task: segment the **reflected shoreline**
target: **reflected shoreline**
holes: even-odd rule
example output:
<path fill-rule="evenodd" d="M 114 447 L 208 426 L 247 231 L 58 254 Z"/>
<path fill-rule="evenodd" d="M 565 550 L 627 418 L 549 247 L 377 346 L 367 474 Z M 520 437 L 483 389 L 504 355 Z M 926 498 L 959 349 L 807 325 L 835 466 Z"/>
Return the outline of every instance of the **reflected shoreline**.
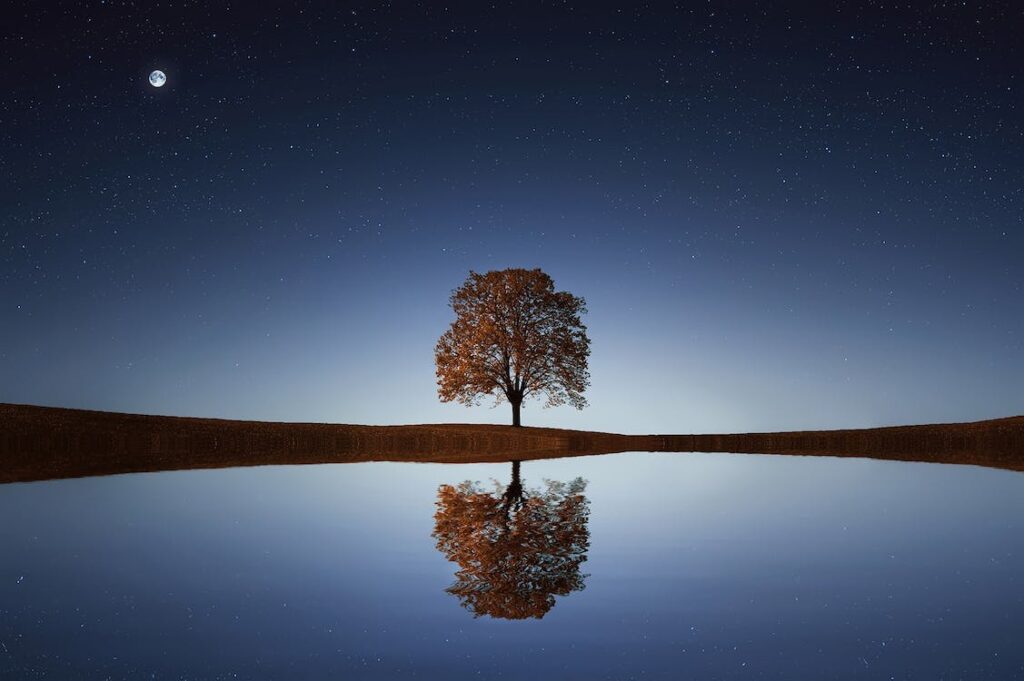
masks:
<path fill-rule="evenodd" d="M 977 422 L 850 430 L 704 435 L 625 435 L 542 428 L 489 425 L 446 425 L 373 426 L 242 421 L 138 415 L 20 405 L 0 405 L 0 483 L 22 482 L 112 474 L 249 466 L 368 462 L 375 461 L 458 463 L 506 462 L 636 451 L 665 452 L 717 452 L 870 458 L 888 460 L 976 465 L 1024 472 L 1024 416 Z"/>

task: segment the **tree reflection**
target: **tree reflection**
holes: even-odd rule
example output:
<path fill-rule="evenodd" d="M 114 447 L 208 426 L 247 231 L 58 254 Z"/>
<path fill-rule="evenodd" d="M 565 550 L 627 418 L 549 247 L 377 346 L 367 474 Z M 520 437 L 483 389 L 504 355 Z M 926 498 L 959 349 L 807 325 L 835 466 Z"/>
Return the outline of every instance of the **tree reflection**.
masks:
<path fill-rule="evenodd" d="M 511 482 L 504 490 L 496 482 L 494 492 L 488 492 L 469 480 L 456 486 L 442 485 L 439 489 L 433 536 L 438 549 L 459 566 L 455 581 L 446 591 L 458 597 L 462 606 L 474 614 L 507 619 L 542 618 L 554 605 L 556 596 L 564 596 L 583 589 L 585 576 L 579 572 L 589 546 L 589 502 L 583 493 L 587 484 L 581 477 L 569 482 L 546 481 L 543 489 L 525 490 L 520 479 L 520 462 L 514 461 Z"/>

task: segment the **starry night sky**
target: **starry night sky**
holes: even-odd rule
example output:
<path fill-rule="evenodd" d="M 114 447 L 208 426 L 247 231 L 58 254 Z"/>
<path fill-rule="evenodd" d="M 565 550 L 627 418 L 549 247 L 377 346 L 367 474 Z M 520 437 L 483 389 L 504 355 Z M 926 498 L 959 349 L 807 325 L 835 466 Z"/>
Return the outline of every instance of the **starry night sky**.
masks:
<path fill-rule="evenodd" d="M 0 34 L 0 401 L 164 414 L 360 423 L 509 422 L 509 409 L 441 405 L 436 396 L 432 346 L 451 318 L 446 299 L 471 270 L 541 266 L 563 288 L 588 299 L 592 382 L 587 410 L 525 408 L 524 424 L 634 432 L 738 431 L 968 420 L 1024 413 L 1024 165 L 1022 9 L 1014 3 L 553 3 L 325 3 L 258 9 L 256 4 L 108 2 L 8 4 Z M 165 88 L 151 88 L 146 77 L 156 67 L 168 74 Z"/>

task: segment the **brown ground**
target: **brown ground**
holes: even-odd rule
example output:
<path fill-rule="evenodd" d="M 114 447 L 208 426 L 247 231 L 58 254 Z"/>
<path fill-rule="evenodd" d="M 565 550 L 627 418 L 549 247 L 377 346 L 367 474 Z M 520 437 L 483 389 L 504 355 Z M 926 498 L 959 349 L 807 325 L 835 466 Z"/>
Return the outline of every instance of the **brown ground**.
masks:
<path fill-rule="evenodd" d="M 0 404 L 0 483 L 137 472 L 261 465 L 397 461 L 459 463 L 525 460 L 630 451 L 703 452 L 731 452 L 839 456 L 979 465 L 1024 471 L 1024 416 L 970 423 L 910 426 L 875 429 L 717 435 L 623 435 L 568 430 L 490 425 L 433 425 L 375 426 L 261 422 L 137 415 L 19 405 Z"/>

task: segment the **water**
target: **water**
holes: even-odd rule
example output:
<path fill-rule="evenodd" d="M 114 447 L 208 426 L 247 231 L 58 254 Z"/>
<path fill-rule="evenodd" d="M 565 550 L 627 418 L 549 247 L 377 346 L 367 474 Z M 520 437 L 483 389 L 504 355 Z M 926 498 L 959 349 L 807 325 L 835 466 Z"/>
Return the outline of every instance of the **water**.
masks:
<path fill-rule="evenodd" d="M 587 485 L 562 541 L 569 549 L 527 542 L 539 554 L 504 562 L 500 542 L 485 545 L 504 568 L 557 574 L 492 584 L 501 604 L 473 606 L 451 590 L 459 567 L 438 550 L 434 516 L 439 488 L 470 479 L 492 493 L 491 478 L 510 483 L 511 465 L 364 464 L 236 469 L 131 475 L 0 486 L 0 679 L 390 679 L 394 678 L 611 679 L 1007 679 L 1024 677 L 1024 474 L 972 467 L 857 460 L 735 455 L 635 453 L 522 463 L 526 498 L 547 479 L 568 483 L 579 476 Z M 533 610 L 514 607 L 544 590 L 557 591 Z"/>

